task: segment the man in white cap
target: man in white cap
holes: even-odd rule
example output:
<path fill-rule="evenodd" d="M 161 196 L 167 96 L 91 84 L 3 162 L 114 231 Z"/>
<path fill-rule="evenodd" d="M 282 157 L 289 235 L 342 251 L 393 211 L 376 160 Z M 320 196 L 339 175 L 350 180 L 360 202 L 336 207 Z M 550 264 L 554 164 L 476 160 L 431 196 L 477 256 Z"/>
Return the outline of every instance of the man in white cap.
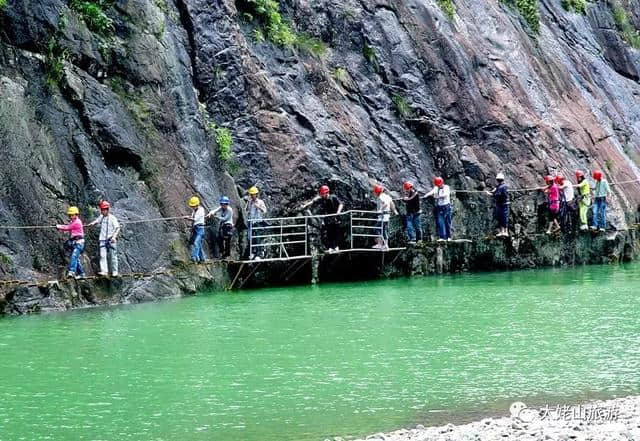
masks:
<path fill-rule="evenodd" d="M 508 237 L 508 228 L 509 206 L 510 204 L 508 190 L 507 186 L 504 181 L 505 179 L 504 174 L 500 172 L 496 175 L 497 187 L 492 191 L 486 193 L 493 196 L 495 205 L 494 210 L 494 216 L 498 223 L 498 232 L 495 237 Z"/>

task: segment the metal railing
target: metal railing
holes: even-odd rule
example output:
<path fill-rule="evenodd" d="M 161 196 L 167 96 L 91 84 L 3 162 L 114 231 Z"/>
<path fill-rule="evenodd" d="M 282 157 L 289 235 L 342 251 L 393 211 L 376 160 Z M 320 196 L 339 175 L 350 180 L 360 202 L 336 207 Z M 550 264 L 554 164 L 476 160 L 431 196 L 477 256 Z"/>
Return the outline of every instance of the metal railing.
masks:
<path fill-rule="evenodd" d="M 376 238 L 383 241 L 383 232 L 382 227 L 379 223 L 381 220 L 382 213 L 375 211 L 353 210 L 349 210 L 350 238 L 350 248 L 354 250 L 354 239 L 359 238 L 365 238 L 366 241 L 369 238 Z"/>

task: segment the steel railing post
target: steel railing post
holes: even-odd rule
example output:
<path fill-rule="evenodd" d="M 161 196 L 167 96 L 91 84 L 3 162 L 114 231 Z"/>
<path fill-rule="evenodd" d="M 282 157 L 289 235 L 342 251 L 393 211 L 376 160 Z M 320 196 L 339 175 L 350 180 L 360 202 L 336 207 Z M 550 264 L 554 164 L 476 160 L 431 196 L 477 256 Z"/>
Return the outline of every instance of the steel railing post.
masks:
<path fill-rule="evenodd" d="M 353 213 L 354 212 L 350 211 L 350 249 L 353 249 Z"/>

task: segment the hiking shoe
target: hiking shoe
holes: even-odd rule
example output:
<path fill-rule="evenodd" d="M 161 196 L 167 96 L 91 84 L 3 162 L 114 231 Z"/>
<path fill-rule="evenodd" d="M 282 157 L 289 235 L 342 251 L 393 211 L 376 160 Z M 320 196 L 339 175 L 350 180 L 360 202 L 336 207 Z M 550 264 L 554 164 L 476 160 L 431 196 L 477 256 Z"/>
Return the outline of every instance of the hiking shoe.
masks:
<path fill-rule="evenodd" d="M 584 231 L 588 230 L 588 226 L 585 224 L 584 224 L 580 226 L 580 230 L 583 231 Z"/>
<path fill-rule="evenodd" d="M 416 241 L 415 240 L 411 240 L 407 242 L 409 243 L 407 244 L 412 245 L 416 245 Z"/>
<path fill-rule="evenodd" d="M 605 232 L 605 229 L 603 228 L 601 228 L 600 227 L 599 232 Z"/>
<path fill-rule="evenodd" d="M 69 271 L 66 276 L 68 278 L 75 278 L 76 275 L 75 272 Z"/>

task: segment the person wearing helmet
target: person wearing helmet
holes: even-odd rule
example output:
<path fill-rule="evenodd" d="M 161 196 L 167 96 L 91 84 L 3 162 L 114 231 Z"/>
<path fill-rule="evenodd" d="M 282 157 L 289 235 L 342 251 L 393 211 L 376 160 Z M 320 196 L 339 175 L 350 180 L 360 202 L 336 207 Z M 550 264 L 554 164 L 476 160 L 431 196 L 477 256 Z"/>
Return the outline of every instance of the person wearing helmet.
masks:
<path fill-rule="evenodd" d="M 56 225 L 56 228 L 61 231 L 69 231 L 70 237 L 65 243 L 65 249 L 70 250 L 71 254 L 70 263 L 69 262 L 67 277 L 80 278 L 84 277 L 85 273 L 80 260 L 80 257 L 84 250 L 85 245 L 84 236 L 84 227 L 79 215 L 79 209 L 75 206 L 68 207 L 67 214 L 71 221 L 65 225 Z"/>
<path fill-rule="evenodd" d="M 435 177 L 433 181 L 434 185 L 433 189 L 426 194 L 424 198 L 433 197 L 436 199 L 436 225 L 439 237 L 438 241 L 451 241 L 451 222 L 452 224 L 451 212 L 450 187 L 444 183 L 444 180 L 440 177 Z"/>
<path fill-rule="evenodd" d="M 230 199 L 226 196 L 222 196 L 219 201 L 219 207 L 209 212 L 206 217 L 215 217 L 219 222 L 217 237 L 217 241 L 219 250 L 222 253 L 221 258 L 226 259 L 230 257 L 231 243 L 234 227 L 233 218 L 233 210 L 230 206 Z"/>
<path fill-rule="evenodd" d="M 247 190 L 249 197 L 247 201 L 245 209 L 248 216 L 248 228 L 247 232 L 248 242 L 248 255 L 250 260 L 260 260 L 264 255 L 265 248 L 261 246 L 255 246 L 261 244 L 261 239 L 253 236 L 254 228 L 260 228 L 264 223 L 262 220 L 267 212 L 267 208 L 265 202 L 259 198 L 259 189 L 255 186 L 253 186 Z"/>
<path fill-rule="evenodd" d="M 382 186 L 378 184 L 373 187 L 373 192 L 377 199 L 377 203 L 378 221 L 376 226 L 378 236 L 376 239 L 376 244 L 372 247 L 375 249 L 384 249 L 388 248 L 388 226 L 390 218 L 390 214 L 392 211 L 395 215 L 399 215 L 391 196 L 387 194 Z"/>
<path fill-rule="evenodd" d="M 340 221 L 338 216 L 327 216 L 340 214 L 343 210 L 344 206 L 340 200 L 336 195 L 331 193 L 330 188 L 326 185 L 322 185 L 319 189 L 318 194 L 312 199 L 301 206 L 300 211 L 304 210 L 316 203 L 320 203 L 320 208 L 319 213 L 326 216 L 323 219 L 323 227 L 324 235 L 326 239 L 324 245 L 328 252 L 330 253 L 339 251 L 338 240 L 340 233 Z"/>
<path fill-rule="evenodd" d="M 188 205 L 192 210 L 191 216 L 184 216 L 185 219 L 191 220 L 192 224 L 190 243 L 192 245 L 191 256 L 191 260 L 195 263 L 201 263 L 206 261 L 206 257 L 203 248 L 203 242 L 205 234 L 205 209 L 201 206 L 200 200 L 197 196 L 193 196 L 188 201 Z"/>
<path fill-rule="evenodd" d="M 606 199 L 610 192 L 610 187 L 607 180 L 603 177 L 603 173 L 600 171 L 593 171 L 593 177 L 595 181 L 593 215 L 593 223 L 592 230 L 597 230 L 601 232 L 604 232 L 606 228 L 606 208 L 607 206 Z"/>
<path fill-rule="evenodd" d="M 411 182 L 407 181 L 403 183 L 403 189 L 404 195 L 402 199 L 405 204 L 406 215 L 405 216 L 405 227 L 409 245 L 410 244 L 416 244 L 416 240 L 420 242 L 422 241 L 421 212 L 420 198 L 418 193 Z"/>
<path fill-rule="evenodd" d="M 111 276 L 118 277 L 117 238 L 120 232 L 121 227 L 116 217 L 110 213 L 110 205 L 108 201 L 103 200 L 99 204 L 101 214 L 93 221 L 86 225 L 90 227 L 100 223 L 99 244 L 99 258 L 100 270 L 98 274 L 103 277 L 109 275 L 109 265 L 111 268 Z"/>
<path fill-rule="evenodd" d="M 493 190 L 487 193 L 493 196 L 494 202 L 494 216 L 498 224 L 499 231 L 496 235 L 496 237 L 508 237 L 508 222 L 510 201 L 509 198 L 508 188 L 504 181 L 505 179 L 504 174 L 500 172 L 496 175 L 497 187 Z"/>
<path fill-rule="evenodd" d="M 558 218 L 560 207 L 560 190 L 553 177 L 548 174 L 545 178 L 545 182 L 547 186 L 544 190 L 544 192 L 547 196 L 548 209 L 550 221 L 546 234 L 551 234 L 560 230 L 561 229 Z"/>
<path fill-rule="evenodd" d="M 573 231 L 574 225 L 574 221 L 576 209 L 573 185 L 561 175 L 558 175 L 553 179 L 560 189 L 560 223 L 565 233 Z"/>
<path fill-rule="evenodd" d="M 576 170 L 575 175 L 577 180 L 578 198 L 578 205 L 580 224 L 580 230 L 583 231 L 588 230 L 588 220 L 587 215 L 588 209 L 591 204 L 591 192 L 589 184 L 584 174 L 581 170 Z"/>

